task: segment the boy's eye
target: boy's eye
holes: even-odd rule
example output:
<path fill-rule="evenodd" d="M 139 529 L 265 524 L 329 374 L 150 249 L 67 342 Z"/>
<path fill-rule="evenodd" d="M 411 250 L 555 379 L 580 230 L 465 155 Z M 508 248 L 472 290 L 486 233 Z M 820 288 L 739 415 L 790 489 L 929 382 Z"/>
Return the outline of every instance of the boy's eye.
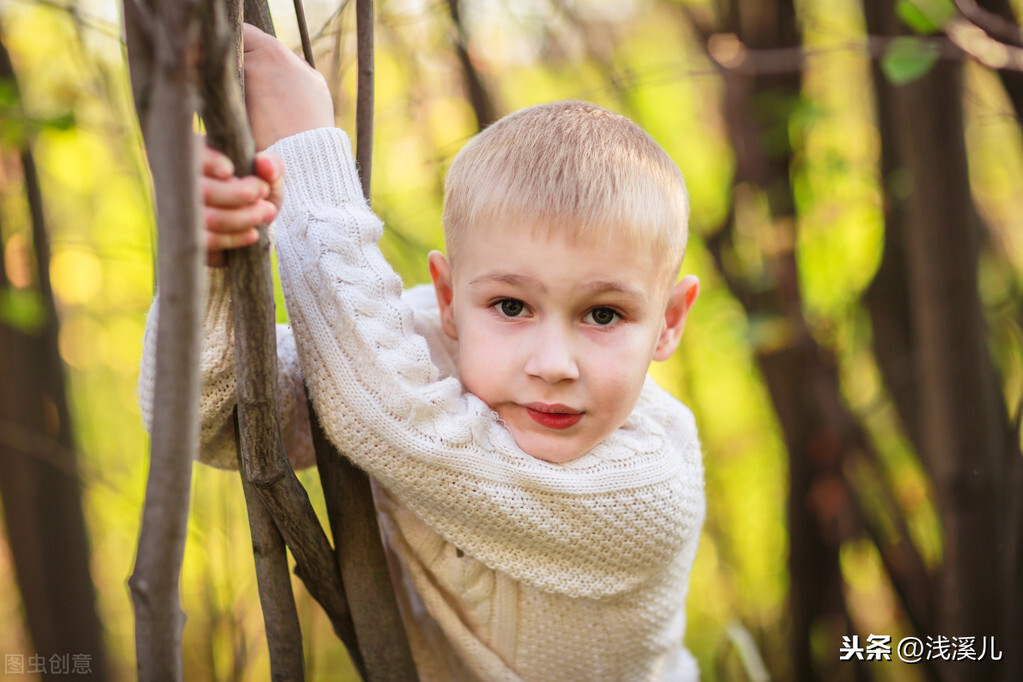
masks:
<path fill-rule="evenodd" d="M 525 310 L 525 306 L 522 301 L 515 299 L 503 299 L 497 303 L 498 306 L 502 314 L 508 317 L 516 317 L 521 315 Z"/>
<path fill-rule="evenodd" d="M 588 323 L 600 326 L 607 326 L 612 324 L 618 320 L 620 316 L 617 312 L 610 308 L 604 307 L 600 307 L 592 310 L 585 316 L 584 321 Z"/>

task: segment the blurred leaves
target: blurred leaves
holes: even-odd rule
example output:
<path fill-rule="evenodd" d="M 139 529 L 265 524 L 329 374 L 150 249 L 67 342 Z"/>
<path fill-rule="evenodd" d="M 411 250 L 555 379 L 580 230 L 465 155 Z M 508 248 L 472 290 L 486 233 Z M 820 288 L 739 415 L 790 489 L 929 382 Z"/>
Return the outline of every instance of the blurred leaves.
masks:
<path fill-rule="evenodd" d="M 940 32 L 948 21 L 957 13 L 954 3 L 950 0 L 898 0 L 895 5 L 896 13 L 903 23 L 917 34 L 926 35 Z"/>
<path fill-rule="evenodd" d="M 47 322 L 46 308 L 42 296 L 36 290 L 9 287 L 0 288 L 0 322 L 29 335 L 37 334 Z"/>
<path fill-rule="evenodd" d="M 892 40 L 886 48 L 881 60 L 881 65 L 884 73 L 891 82 L 897 85 L 903 85 L 911 82 L 927 74 L 940 56 L 940 48 L 936 43 L 922 38 L 912 37 L 899 37 Z"/>
<path fill-rule="evenodd" d="M 6 79 L 0 81 L 0 147 L 11 148 L 20 148 L 26 145 L 30 138 L 44 129 L 67 130 L 75 126 L 75 116 L 72 110 L 52 116 L 39 118 L 27 115 L 23 107 L 19 91 L 14 82 Z"/>

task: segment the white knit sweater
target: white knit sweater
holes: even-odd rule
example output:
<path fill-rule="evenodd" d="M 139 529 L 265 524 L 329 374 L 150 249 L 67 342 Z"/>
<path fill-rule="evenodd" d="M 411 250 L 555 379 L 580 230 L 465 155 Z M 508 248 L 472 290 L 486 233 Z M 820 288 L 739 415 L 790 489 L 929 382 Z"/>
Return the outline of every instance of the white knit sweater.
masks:
<path fill-rule="evenodd" d="M 398 557 L 403 578 L 397 586 L 417 667 L 423 680 L 696 680 L 696 664 L 683 645 L 687 584 L 704 515 L 703 468 L 694 420 L 685 407 L 647 378 L 636 409 L 622 427 L 588 453 L 567 464 L 551 464 L 523 453 L 495 414 L 480 399 L 464 391 L 456 376 L 456 344 L 442 333 L 433 292 L 422 286 L 402 295 L 401 282 L 377 248 L 383 227 L 364 202 L 346 134 L 337 129 L 320 129 L 282 140 L 271 148 L 286 161 L 287 197 L 276 224 L 280 272 L 292 328 L 277 328 L 282 435 L 297 467 L 313 462 L 303 385 L 307 387 L 328 437 L 376 480 L 378 509 L 389 549 Z M 232 324 L 228 289 L 222 272 L 211 270 L 202 364 L 202 460 L 217 467 L 236 467 L 230 415 L 235 401 Z M 140 404 L 148 422 L 152 418 L 156 304 L 150 318 L 140 384 Z"/>

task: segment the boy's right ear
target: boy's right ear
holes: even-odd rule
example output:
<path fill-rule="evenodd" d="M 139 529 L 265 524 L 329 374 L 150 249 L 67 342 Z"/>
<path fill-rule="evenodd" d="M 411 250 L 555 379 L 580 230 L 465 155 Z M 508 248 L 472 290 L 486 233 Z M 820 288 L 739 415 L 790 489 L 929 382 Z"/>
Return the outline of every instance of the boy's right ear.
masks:
<path fill-rule="evenodd" d="M 438 251 L 431 251 L 428 257 L 429 269 L 434 285 L 440 312 L 440 319 L 444 333 L 452 339 L 457 341 L 457 332 L 453 315 L 453 290 L 450 266 L 444 255 Z"/>

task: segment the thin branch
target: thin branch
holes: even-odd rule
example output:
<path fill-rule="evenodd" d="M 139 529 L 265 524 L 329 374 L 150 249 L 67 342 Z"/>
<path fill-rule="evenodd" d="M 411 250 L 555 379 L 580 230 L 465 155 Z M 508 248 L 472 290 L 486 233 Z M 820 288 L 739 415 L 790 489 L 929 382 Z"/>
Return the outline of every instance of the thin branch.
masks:
<path fill-rule="evenodd" d="M 363 193 L 368 203 L 370 199 L 370 183 L 372 159 L 374 106 L 374 57 L 373 50 L 374 30 L 374 10 L 372 0 L 356 0 L 358 76 L 356 115 L 356 161 L 359 169 Z"/>
<path fill-rule="evenodd" d="M 304 663 L 301 630 L 288 567 L 286 544 L 254 487 L 242 476 L 242 482 L 250 526 L 257 583 L 271 665 L 271 679 L 275 682 L 302 682 L 304 678 Z M 240 440 L 237 413 L 234 418 L 236 441 Z M 239 449 L 239 466 L 241 470 L 241 453 Z"/>
<path fill-rule="evenodd" d="M 945 31 L 950 41 L 965 53 L 987 67 L 999 70 L 1023 71 L 1023 49 L 994 39 L 981 28 L 972 22 L 961 19 L 952 19 L 945 27 Z"/>
<path fill-rule="evenodd" d="M 448 9 L 455 30 L 453 36 L 452 41 L 462 72 L 469 100 L 477 120 L 477 129 L 481 131 L 497 119 L 496 108 L 480 74 L 472 62 L 468 48 L 467 32 L 461 16 L 461 0 L 447 0 Z"/>
<path fill-rule="evenodd" d="M 861 448 L 851 451 L 843 466 L 843 473 L 851 492 L 850 498 L 860 523 L 874 544 L 891 583 L 914 630 L 918 633 L 927 633 L 933 628 L 934 614 L 930 600 L 933 593 L 933 581 L 906 525 L 904 513 L 896 501 L 890 485 L 880 468 L 880 460 L 873 448 Z M 879 514 L 873 509 L 880 505 L 889 516 L 890 524 L 886 531 Z M 874 489 L 878 498 L 872 506 L 866 498 L 868 485 Z M 861 446 L 867 444 L 864 436 Z"/>
<path fill-rule="evenodd" d="M 269 653 L 272 680 L 279 682 L 304 680 L 304 663 L 301 628 L 291 584 L 285 541 L 255 488 L 246 478 L 240 422 L 236 408 L 233 418 L 238 461 L 249 521 L 258 591 Z M 218 125 L 238 125 L 239 110 L 243 77 L 242 36 L 243 6 L 241 0 L 226 0 L 226 22 L 217 4 L 222 0 L 207 0 L 203 20 L 203 44 L 208 48 L 202 63 L 204 82 L 218 78 L 230 93 L 220 104 L 227 104 L 228 111 L 218 112 L 226 117 L 222 123 L 213 125 L 214 138 L 220 134 Z M 243 153 L 252 154 L 251 137 L 243 130 L 235 130 L 237 136 L 247 137 Z M 275 353 L 275 348 L 268 348 L 263 353 Z M 231 83 L 237 83 L 240 87 L 230 88 Z M 275 407 L 276 400 L 271 400 L 271 407 Z"/>
<path fill-rule="evenodd" d="M 198 453 L 199 361 L 203 272 L 194 145 L 190 143 L 195 105 L 194 62 L 191 58 L 197 48 L 197 12 L 192 2 L 161 2 L 148 9 L 135 0 L 125 2 L 126 33 L 137 108 L 151 166 L 156 194 L 159 249 L 158 278 L 162 308 L 157 333 L 155 390 L 161 397 L 161 408 L 155 412 L 152 426 L 151 459 L 135 568 L 129 581 L 136 618 L 136 649 L 139 681 L 163 682 L 183 679 L 181 640 L 184 619 L 179 600 L 179 582 L 187 529 L 192 465 Z"/>
<path fill-rule="evenodd" d="M 45 463 L 56 471 L 75 480 L 78 486 L 84 486 L 83 477 L 76 464 L 77 453 L 54 437 L 0 417 L 0 447 L 19 452 L 25 458 L 31 457 Z"/>
<path fill-rule="evenodd" d="M 310 37 L 309 31 L 305 15 L 304 6 L 302 0 L 294 0 L 294 7 L 300 35 L 304 58 L 309 65 L 315 68 L 315 62 Z"/>
<path fill-rule="evenodd" d="M 998 41 L 1017 47 L 1023 47 L 1023 32 L 1016 24 L 997 14 L 981 7 L 973 0 L 953 0 L 954 5 L 964 18 Z"/>

